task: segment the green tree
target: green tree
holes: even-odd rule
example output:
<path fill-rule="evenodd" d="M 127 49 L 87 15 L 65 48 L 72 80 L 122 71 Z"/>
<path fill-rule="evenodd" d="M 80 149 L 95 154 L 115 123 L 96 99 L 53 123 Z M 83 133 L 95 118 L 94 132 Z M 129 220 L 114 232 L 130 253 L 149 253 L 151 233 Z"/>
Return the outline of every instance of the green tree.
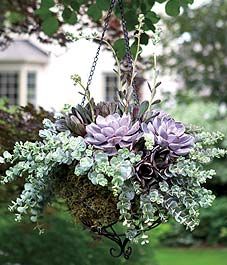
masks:
<path fill-rule="evenodd" d="M 1 15 L 0 20 L 0 46 L 4 46 L 6 42 L 10 41 L 12 32 L 21 34 L 26 33 L 31 34 L 36 33 L 41 41 L 46 42 L 57 40 L 59 44 L 64 45 L 66 44 L 67 40 L 64 33 L 63 27 L 65 24 L 74 25 L 82 23 L 85 14 L 87 14 L 96 27 L 101 26 L 101 21 L 110 4 L 110 0 L 97 0 L 95 1 L 81 0 L 11 0 L 1 0 L 0 11 Z M 129 30 L 134 30 L 137 20 L 138 14 L 142 13 L 146 16 L 145 25 L 145 31 L 151 30 L 155 31 L 155 25 L 160 19 L 159 15 L 152 10 L 155 3 L 165 4 L 166 13 L 171 16 L 177 16 L 180 12 L 180 7 L 185 7 L 193 3 L 194 0 L 137 0 L 139 1 L 130 0 L 128 1 L 124 1 L 125 9 L 125 16 Z M 120 13 L 119 8 L 115 8 L 115 15 L 119 17 Z M 144 34 L 144 42 L 147 43 L 148 35 Z"/>
<path fill-rule="evenodd" d="M 170 69 L 176 72 L 184 81 L 182 88 L 190 89 L 204 93 L 214 100 L 223 101 L 227 101 L 227 61 L 226 57 L 227 51 L 227 38 L 225 33 L 227 32 L 227 22 L 226 18 L 227 10 L 227 0 L 217 0 L 215 1 L 209 1 L 204 5 L 194 10 L 185 10 L 184 16 L 170 19 L 166 21 L 167 28 L 165 37 L 163 38 L 164 50 L 164 56 L 160 62 L 163 68 L 168 72 Z"/>

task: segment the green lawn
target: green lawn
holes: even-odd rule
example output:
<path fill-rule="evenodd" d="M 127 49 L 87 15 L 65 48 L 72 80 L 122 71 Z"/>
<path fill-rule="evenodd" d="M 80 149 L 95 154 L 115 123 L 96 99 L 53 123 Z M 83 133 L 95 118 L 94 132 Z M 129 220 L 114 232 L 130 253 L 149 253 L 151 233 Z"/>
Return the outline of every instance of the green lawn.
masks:
<path fill-rule="evenodd" d="M 158 265 L 227 265 L 227 249 L 185 249 L 165 248 L 163 249 L 157 249 L 155 252 L 155 258 L 157 261 Z"/>

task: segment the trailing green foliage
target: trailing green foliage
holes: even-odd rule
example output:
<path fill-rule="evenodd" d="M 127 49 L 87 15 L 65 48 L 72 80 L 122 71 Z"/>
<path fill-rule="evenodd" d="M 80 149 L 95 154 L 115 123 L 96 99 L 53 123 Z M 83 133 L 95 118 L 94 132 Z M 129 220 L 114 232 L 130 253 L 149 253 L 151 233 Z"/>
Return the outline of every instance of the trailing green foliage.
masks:
<path fill-rule="evenodd" d="M 71 132 L 62 133 L 58 134 L 50 120 L 44 120 L 44 125 L 46 129 L 40 131 L 40 136 L 45 140 L 42 142 L 24 142 L 26 143 L 19 142 L 15 144 L 13 157 L 7 150 L 3 154 L 3 159 L 8 163 L 16 164 L 6 171 L 6 177 L 2 179 L 2 183 L 6 183 L 11 182 L 19 176 L 26 176 L 27 181 L 24 186 L 24 190 L 21 195 L 13 204 L 10 208 L 11 211 L 17 210 L 16 220 L 20 221 L 23 214 L 29 213 L 31 216 L 31 221 L 36 222 L 38 217 L 43 211 L 45 206 L 50 202 L 53 195 L 54 187 L 54 176 L 50 174 L 56 173 L 57 166 L 63 164 L 70 165 L 74 160 L 79 161 L 86 149 L 86 145 L 82 137 L 69 137 Z"/>
<path fill-rule="evenodd" d="M 12 151 L 14 147 L 15 142 L 19 141 L 23 142 L 28 141 L 35 141 L 41 138 L 39 136 L 39 131 L 42 127 L 42 122 L 45 117 L 49 117 L 51 120 L 53 115 L 41 108 L 37 110 L 32 105 L 26 106 L 28 107 L 9 106 L 5 100 L 0 100 L 0 153 L 2 154 L 5 150 Z M 23 179 L 19 179 L 16 183 L 12 184 L 6 186 L 0 185 L 0 203 L 5 202 L 10 200 L 16 196 L 20 192 L 23 185 Z M 0 173 L 1 175 L 5 174 L 5 169 L 6 171 L 8 165 L 0 164 Z"/>
<path fill-rule="evenodd" d="M 77 176 L 88 174 L 88 177 L 94 185 L 108 186 L 108 178 L 112 178 L 111 183 L 112 181 L 113 188 L 117 193 L 121 188 L 124 183 L 124 181 L 130 178 L 132 174 L 133 170 L 133 165 L 138 162 L 139 162 L 141 158 L 140 155 L 136 155 L 127 149 L 122 149 L 118 151 L 118 155 L 113 157 L 109 162 L 108 155 L 102 152 L 97 151 L 93 154 L 92 152 L 88 153 L 88 156 L 83 157 L 78 164 L 75 169 L 75 175 L 79 175 Z"/>
<path fill-rule="evenodd" d="M 144 193 L 139 184 L 132 177 L 134 173 L 133 165 L 142 158 L 126 149 L 120 149 L 117 155 L 109 159 L 106 153 L 92 149 L 91 147 L 87 145 L 82 137 L 73 137 L 69 131 L 58 133 L 55 126 L 51 121 L 46 119 L 44 122 L 44 130 L 39 131 L 43 141 L 41 142 L 34 142 L 16 143 L 12 155 L 7 151 L 3 153 L 2 162 L 11 163 L 13 166 L 6 171 L 6 175 L 2 180 L 3 184 L 11 182 L 20 176 L 26 176 L 26 181 L 23 192 L 10 207 L 10 210 L 16 212 L 16 220 L 20 221 L 23 215 L 28 214 L 32 222 L 37 222 L 38 218 L 42 215 L 47 204 L 51 202 L 55 194 L 58 178 L 61 177 L 62 165 L 75 166 L 75 176 L 88 176 L 93 185 L 108 186 L 119 200 L 117 207 L 120 213 L 120 218 L 127 229 L 127 237 L 131 240 L 139 241 L 136 238 L 142 230 L 141 239 L 143 244 L 147 243 L 148 239 L 145 233 L 151 224 L 157 220 L 157 215 L 164 223 L 171 215 L 178 222 L 193 230 L 199 223 L 199 208 L 209 207 L 214 199 L 213 193 L 200 185 L 206 182 L 206 178 L 211 178 L 216 173 L 212 170 L 208 170 L 202 169 L 202 164 L 207 164 L 215 157 L 220 157 L 224 155 L 226 151 L 212 147 L 218 140 L 222 139 L 223 135 L 219 133 L 207 133 L 197 131 L 196 136 L 197 142 L 188 157 L 179 157 L 176 163 L 172 164 L 169 169 L 169 177 L 171 174 L 171 183 L 164 180 L 159 182 L 159 188 L 154 188 L 150 189 L 149 193 Z M 135 207 L 137 214 L 137 218 L 133 217 L 131 209 Z"/>
<path fill-rule="evenodd" d="M 198 142 L 190 153 L 189 157 L 178 158 L 178 162 L 170 166 L 170 175 L 176 176 L 172 180 L 171 186 L 165 181 L 159 182 L 159 189 L 152 189 L 148 195 L 144 195 L 140 197 L 140 206 L 143 212 L 144 223 L 148 223 L 155 220 L 157 209 L 159 213 L 159 217 L 166 221 L 170 215 L 174 217 L 177 222 L 184 225 L 192 230 L 199 224 L 199 209 L 210 207 L 215 197 L 210 190 L 203 188 L 202 184 L 206 183 L 206 179 L 211 179 L 215 174 L 215 170 L 208 170 L 202 168 L 202 164 L 210 163 L 214 157 L 221 157 L 225 155 L 225 150 L 216 148 L 211 148 L 211 146 L 219 140 L 223 138 L 223 135 L 219 133 L 209 133 L 201 132 L 196 135 Z M 121 206 L 126 206 L 120 209 L 123 214 L 129 216 L 126 224 L 130 224 L 130 211 L 131 207 L 127 206 L 130 204 L 130 197 L 132 201 L 132 195 L 124 196 L 125 190 L 120 197 Z M 132 186 L 130 191 L 132 194 L 134 189 Z"/>
<path fill-rule="evenodd" d="M 182 92 L 177 95 L 177 100 L 174 105 L 171 106 L 171 108 L 167 107 L 168 112 L 170 112 L 176 119 L 181 120 L 185 123 L 189 124 L 193 124 L 197 126 L 202 126 L 206 130 L 210 132 L 215 131 L 219 131 L 224 134 L 226 134 L 227 128 L 227 110 L 225 104 L 219 104 L 210 100 L 204 100 L 204 98 L 196 98 L 195 92 L 191 91 L 190 93 L 186 92 Z M 211 167 L 215 169 L 216 173 L 216 177 L 212 180 L 208 180 L 209 186 L 214 191 L 217 196 L 221 196 L 226 195 L 224 191 L 226 190 L 227 177 L 226 162 L 227 162 L 226 157 L 222 159 L 216 159 L 212 162 Z M 226 138 L 225 138 L 217 144 L 216 147 L 221 148 L 227 148 L 227 143 Z"/>

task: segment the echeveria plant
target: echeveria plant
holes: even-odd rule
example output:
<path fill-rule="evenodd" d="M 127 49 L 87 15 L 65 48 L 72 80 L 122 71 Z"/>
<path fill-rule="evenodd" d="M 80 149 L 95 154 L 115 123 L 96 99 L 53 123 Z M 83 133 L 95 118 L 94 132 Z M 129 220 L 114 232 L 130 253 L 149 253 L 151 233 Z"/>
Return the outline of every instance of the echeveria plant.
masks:
<path fill-rule="evenodd" d="M 185 132 L 186 131 L 185 126 L 181 123 L 176 121 L 165 113 L 162 112 L 157 115 L 150 122 L 141 124 L 144 133 L 152 136 L 154 140 L 155 144 L 156 144 L 164 148 L 168 148 L 170 152 L 173 156 L 176 155 L 178 156 L 181 155 L 183 156 L 188 154 L 194 143 L 194 139 L 193 135 L 190 135 Z"/>
<path fill-rule="evenodd" d="M 132 124 L 131 117 L 130 115 L 123 114 L 122 118 L 118 113 L 112 114 L 114 115 L 109 115 L 105 118 L 99 115 L 96 119 L 96 123 L 93 123 L 87 126 L 86 127 L 87 136 L 85 137 L 85 141 L 89 144 L 93 145 L 96 148 L 102 150 L 111 155 L 117 154 L 117 146 L 122 148 L 127 147 L 132 147 L 135 142 L 141 137 L 140 125 L 138 121 Z"/>

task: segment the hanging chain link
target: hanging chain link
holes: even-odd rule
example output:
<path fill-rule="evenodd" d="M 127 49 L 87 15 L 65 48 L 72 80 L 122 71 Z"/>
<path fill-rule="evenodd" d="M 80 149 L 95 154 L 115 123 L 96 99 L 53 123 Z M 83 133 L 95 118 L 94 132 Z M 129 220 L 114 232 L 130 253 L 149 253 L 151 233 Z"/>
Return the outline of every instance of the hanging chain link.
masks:
<path fill-rule="evenodd" d="M 122 27 L 124 36 L 125 48 L 125 54 L 127 61 L 128 66 L 131 72 L 133 67 L 133 62 L 131 54 L 130 46 L 129 41 L 129 37 L 127 29 L 126 21 L 124 17 L 124 9 L 123 5 L 122 0 L 118 0 L 120 11 L 122 23 Z"/>
<path fill-rule="evenodd" d="M 109 25 L 110 18 L 116 3 L 116 0 L 111 0 L 110 7 L 108 11 L 107 15 L 104 21 L 104 25 L 103 30 L 97 51 L 93 61 L 92 65 L 88 79 L 86 88 L 86 92 L 88 92 L 92 81 L 95 70 L 98 60 L 101 48 L 104 38 L 104 37 Z M 84 105 L 86 98 L 86 96 L 84 96 L 82 100 L 82 105 Z"/>
<path fill-rule="evenodd" d="M 88 79 L 85 93 L 89 92 L 89 88 L 91 84 L 95 72 L 96 66 L 98 61 L 101 48 L 105 35 L 106 32 L 108 28 L 110 19 L 117 0 L 111 0 L 109 9 L 106 18 L 105 16 L 103 31 L 101 36 L 96 54 L 94 58 L 90 72 Z M 133 62 L 130 49 L 128 32 L 127 29 L 126 21 L 124 17 L 124 9 L 122 0 L 118 0 L 121 15 L 123 32 L 124 35 L 125 47 L 126 56 L 128 65 L 130 69 L 130 73 L 132 74 L 133 66 Z M 135 100 L 136 104 L 137 103 L 139 102 L 135 87 L 135 83 L 133 80 L 133 96 Z M 84 105 L 86 98 L 84 94 L 82 101 L 82 106 Z M 131 78 L 133 78 L 132 75 Z"/>

